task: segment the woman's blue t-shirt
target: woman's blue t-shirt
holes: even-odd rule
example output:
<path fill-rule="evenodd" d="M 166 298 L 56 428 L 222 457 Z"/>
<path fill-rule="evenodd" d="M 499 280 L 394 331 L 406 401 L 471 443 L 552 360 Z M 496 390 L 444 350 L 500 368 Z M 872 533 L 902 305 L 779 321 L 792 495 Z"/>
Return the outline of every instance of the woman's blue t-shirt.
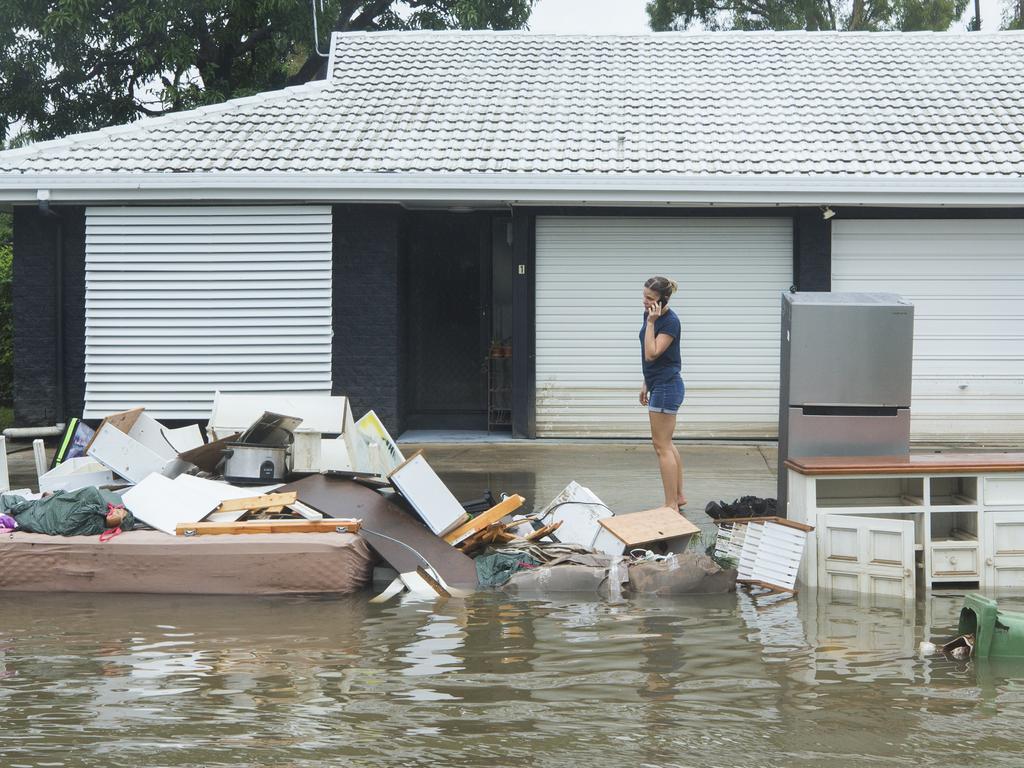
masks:
<path fill-rule="evenodd" d="M 679 318 L 673 310 L 669 309 L 655 321 L 655 337 L 660 334 L 669 334 L 673 340 L 663 354 L 653 361 L 649 362 L 645 359 L 643 351 L 647 322 L 648 312 L 644 313 L 643 322 L 639 335 L 641 347 L 641 356 L 644 378 L 648 388 L 658 384 L 666 383 L 681 373 L 681 365 L 680 342 L 681 326 Z"/>

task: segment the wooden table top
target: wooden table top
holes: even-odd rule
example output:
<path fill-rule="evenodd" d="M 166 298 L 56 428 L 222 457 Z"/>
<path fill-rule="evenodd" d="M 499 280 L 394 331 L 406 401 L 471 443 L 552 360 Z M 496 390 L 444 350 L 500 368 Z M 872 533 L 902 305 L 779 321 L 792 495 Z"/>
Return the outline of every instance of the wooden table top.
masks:
<path fill-rule="evenodd" d="M 911 474 L 990 473 L 1024 472 L 1024 453 L 1017 452 L 985 453 L 949 453 L 912 454 L 907 456 L 796 457 L 786 460 L 787 467 L 805 475 Z"/>

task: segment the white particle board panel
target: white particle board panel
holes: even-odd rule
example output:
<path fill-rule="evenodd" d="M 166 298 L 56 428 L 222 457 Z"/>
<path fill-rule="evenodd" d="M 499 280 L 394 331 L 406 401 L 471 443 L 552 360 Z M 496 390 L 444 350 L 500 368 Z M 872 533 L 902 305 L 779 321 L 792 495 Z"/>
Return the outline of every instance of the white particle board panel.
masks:
<path fill-rule="evenodd" d="M 194 486 L 153 473 L 147 476 L 122 495 L 124 505 L 138 519 L 156 529 L 175 536 L 176 524 L 196 522 L 202 519 L 217 507 L 221 500 L 216 492 L 204 487 Z"/>
<path fill-rule="evenodd" d="M 389 477 L 391 483 L 412 506 L 417 513 L 435 534 L 442 536 L 467 521 L 469 517 L 465 510 L 421 454 L 417 454 L 393 471 Z"/>

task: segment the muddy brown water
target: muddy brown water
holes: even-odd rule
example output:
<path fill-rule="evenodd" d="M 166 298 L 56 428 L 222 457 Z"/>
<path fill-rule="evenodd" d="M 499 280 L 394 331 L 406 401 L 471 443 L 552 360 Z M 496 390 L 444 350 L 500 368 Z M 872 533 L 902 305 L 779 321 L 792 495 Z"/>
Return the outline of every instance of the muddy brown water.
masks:
<path fill-rule="evenodd" d="M 917 654 L 919 641 L 952 637 L 962 596 L 943 594 L 916 603 L 873 603 L 867 599 L 806 591 L 794 600 L 752 600 L 745 595 L 637 599 L 615 604 L 582 596 L 530 598 L 488 593 L 443 601 L 401 600 L 378 607 L 361 594 L 342 598 L 255 598 L 29 595 L 5 595 L 0 602 L 0 755 L 1 766 L 561 766 L 1019 766 L 1024 708 L 1024 663 L 956 662 Z M 1001 605 L 1021 609 L 1024 600 L 1002 598 Z"/>

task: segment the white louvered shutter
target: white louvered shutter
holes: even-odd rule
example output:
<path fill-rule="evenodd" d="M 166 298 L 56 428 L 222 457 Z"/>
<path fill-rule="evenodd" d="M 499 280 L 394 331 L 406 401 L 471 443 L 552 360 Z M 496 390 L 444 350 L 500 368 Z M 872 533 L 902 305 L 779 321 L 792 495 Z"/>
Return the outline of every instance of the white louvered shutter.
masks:
<path fill-rule="evenodd" d="M 188 206 L 88 207 L 86 213 L 86 386 L 84 418 L 94 418 L 142 405 L 153 417 L 167 419 L 201 419 L 209 416 L 214 391 L 329 394 L 331 388 L 332 282 L 331 211 L 329 206 Z"/>
<path fill-rule="evenodd" d="M 639 333 L 642 322 L 641 285 L 651 275 L 662 274 L 679 281 L 680 291 L 669 304 L 680 317 L 682 328 L 681 353 L 686 399 L 679 416 L 676 436 L 759 438 L 776 436 L 778 415 L 781 293 L 792 285 L 792 224 L 789 218 L 538 217 L 536 229 L 536 414 L 538 436 L 649 437 L 648 412 L 637 402 L 642 379 Z"/>

